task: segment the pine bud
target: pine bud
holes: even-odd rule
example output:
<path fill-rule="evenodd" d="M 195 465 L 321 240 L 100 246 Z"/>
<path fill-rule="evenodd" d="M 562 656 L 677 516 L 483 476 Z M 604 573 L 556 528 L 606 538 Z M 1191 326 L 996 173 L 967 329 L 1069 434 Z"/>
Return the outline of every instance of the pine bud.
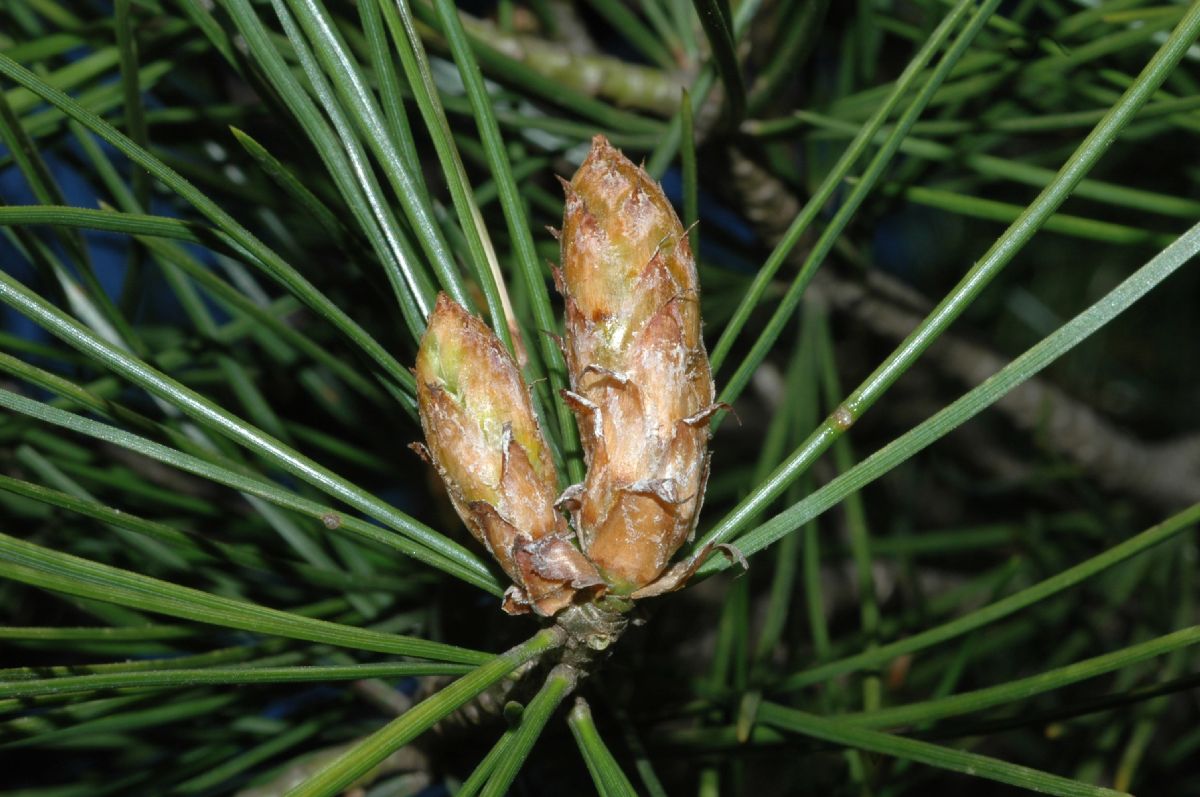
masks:
<path fill-rule="evenodd" d="M 672 556 L 693 533 L 708 475 L 708 419 L 715 409 L 711 371 L 702 340 L 697 273 L 685 231 L 658 183 L 598 135 L 589 155 L 569 183 L 564 182 L 566 201 L 562 233 L 562 268 L 557 279 L 566 304 L 566 334 L 564 345 L 572 388 L 566 397 L 577 414 L 588 472 L 584 483 L 568 490 L 562 501 L 573 510 L 584 553 L 596 564 L 615 593 L 637 596 L 667 589 L 643 589 L 661 576 Z"/>
<path fill-rule="evenodd" d="M 427 446 L 413 445 L 440 472 L 454 507 L 473 535 L 481 542 L 515 583 L 505 595 L 504 609 L 513 614 L 527 612 L 530 608 L 549 617 L 576 600 L 591 597 L 602 583 L 594 567 L 569 540 L 567 524 L 553 503 L 557 492 L 555 467 L 532 408 L 530 396 L 515 362 L 491 330 L 450 298 L 440 294 L 418 353 L 416 366 L 419 412 Z"/>

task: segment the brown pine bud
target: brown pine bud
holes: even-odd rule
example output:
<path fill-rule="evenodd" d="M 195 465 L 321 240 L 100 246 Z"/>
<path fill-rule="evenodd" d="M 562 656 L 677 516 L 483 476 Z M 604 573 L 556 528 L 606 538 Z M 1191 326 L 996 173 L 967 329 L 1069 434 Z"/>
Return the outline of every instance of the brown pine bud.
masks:
<path fill-rule="evenodd" d="M 590 597 L 602 583 L 594 567 L 570 541 L 565 519 L 553 506 L 557 490 L 555 468 L 532 407 L 530 396 L 515 362 L 491 330 L 450 298 L 440 294 L 418 352 L 416 368 L 419 410 L 427 447 L 414 446 L 439 470 L 458 515 L 517 585 L 506 593 L 504 608 L 511 613 L 522 613 L 532 609 L 549 617 L 579 597 Z"/>
<path fill-rule="evenodd" d="M 698 280 L 686 232 L 658 183 L 598 135 L 589 155 L 569 183 L 563 182 L 566 193 L 559 286 L 566 303 L 565 351 L 573 389 L 567 396 L 578 417 L 588 473 L 585 482 L 564 494 L 564 502 L 573 508 L 582 547 L 617 594 L 633 594 L 660 577 L 673 554 L 692 535 L 703 497 L 707 473 L 708 419 L 713 411 L 714 390 L 708 358 L 701 337 Z"/>

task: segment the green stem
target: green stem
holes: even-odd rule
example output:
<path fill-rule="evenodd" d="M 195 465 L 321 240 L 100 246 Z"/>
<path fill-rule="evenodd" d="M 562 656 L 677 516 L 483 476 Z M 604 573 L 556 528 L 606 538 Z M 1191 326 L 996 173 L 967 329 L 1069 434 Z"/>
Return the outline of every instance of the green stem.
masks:
<path fill-rule="evenodd" d="M 1186 531 L 1200 521 L 1200 503 L 1103 552 L 1038 583 L 984 607 L 930 629 L 880 647 L 799 672 L 786 679 L 781 686 L 785 691 L 823 682 L 839 675 L 881 665 L 903 655 L 921 650 L 963 635 L 997 621 L 1074 586 Z"/>
<path fill-rule="evenodd" d="M 1117 670 L 1200 643 L 1200 626 L 1194 626 L 1119 650 L 995 686 L 911 704 L 840 716 L 839 720 L 864 727 L 883 728 L 905 726 L 982 710 L 991 707 L 1028 699 L 1038 694 Z"/>
<path fill-rule="evenodd" d="M 595 725 L 588 703 L 582 698 L 578 698 L 568 717 L 568 724 L 595 784 L 602 797 L 636 797 L 637 793 L 609 750 Z"/>
<path fill-rule="evenodd" d="M 759 709 L 759 720 L 769 725 L 835 744 L 915 761 L 936 767 L 1017 786 L 1021 788 L 1062 797 L 1122 797 L 1123 793 L 1083 783 L 989 757 L 848 725 L 844 723 L 770 703 L 763 703 Z"/>
<path fill-rule="evenodd" d="M 403 715 L 374 733 L 345 753 L 304 783 L 289 791 L 286 797 L 329 797 L 346 789 L 358 778 L 426 730 L 523 664 L 562 644 L 566 635 L 555 627 L 541 631 L 529 640 L 500 655 L 413 707 Z"/>
<path fill-rule="evenodd" d="M 177 669 L 160 671 L 82 675 L 4 683 L 0 683 L 0 698 L 25 698 L 42 695 L 114 689 L 176 688 L 203 685 L 263 684 L 425 676 L 458 675 L 470 672 L 470 667 L 458 664 L 411 662 L 318 666 L 272 667 L 217 667 L 201 669 Z M 184 631 L 194 633 L 193 629 L 171 626 L 159 626 L 158 628 Z M 141 631 L 139 628 L 121 628 L 108 631 Z M 71 629 L 89 632 L 93 629 Z"/>
<path fill-rule="evenodd" d="M 550 672 L 541 689 L 525 708 L 521 715 L 520 723 L 481 793 L 481 797 L 505 797 L 509 792 L 509 788 L 543 730 L 550 717 L 561 702 L 576 686 L 578 675 L 572 666 L 560 665 Z"/>

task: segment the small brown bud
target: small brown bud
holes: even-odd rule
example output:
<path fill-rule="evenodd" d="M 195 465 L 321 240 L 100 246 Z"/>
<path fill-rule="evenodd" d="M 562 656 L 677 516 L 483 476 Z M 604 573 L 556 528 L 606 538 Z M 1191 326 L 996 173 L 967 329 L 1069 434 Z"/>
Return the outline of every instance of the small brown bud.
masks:
<path fill-rule="evenodd" d="M 564 182 L 566 201 L 561 238 L 563 271 L 556 278 L 566 302 L 566 356 L 573 389 L 566 397 L 578 416 L 588 472 L 582 488 L 573 492 L 571 502 L 584 552 L 597 566 L 615 592 L 629 594 L 659 578 L 676 550 L 692 535 L 703 497 L 708 468 L 706 449 L 714 394 L 710 367 L 701 337 L 698 280 L 685 230 L 657 182 L 598 135 L 589 155 L 569 183 Z"/>
<path fill-rule="evenodd" d="M 489 328 L 448 297 L 440 294 L 418 352 L 416 370 L 419 410 L 427 448 L 422 449 L 442 477 L 458 515 L 517 585 L 506 594 L 504 608 L 512 614 L 532 609 L 549 617 L 572 602 L 581 590 L 590 595 L 602 583 L 594 567 L 570 541 L 565 519 L 554 507 L 557 474 L 516 363 Z"/>

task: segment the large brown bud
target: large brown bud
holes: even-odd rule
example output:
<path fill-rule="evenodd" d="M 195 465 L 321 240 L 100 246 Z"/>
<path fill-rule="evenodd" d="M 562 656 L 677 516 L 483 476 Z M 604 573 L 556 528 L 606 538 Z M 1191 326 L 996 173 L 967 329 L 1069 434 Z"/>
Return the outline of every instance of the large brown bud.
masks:
<path fill-rule="evenodd" d="M 713 412 L 714 388 L 702 338 L 697 274 L 686 233 L 660 186 L 645 172 L 598 135 L 587 158 L 566 187 L 559 286 L 566 303 L 565 351 L 573 389 L 566 395 L 577 414 L 588 472 L 584 483 L 568 490 L 563 502 L 572 508 L 583 549 L 617 594 L 633 594 L 660 577 L 674 553 L 693 533 L 707 478 L 708 419 Z"/>
<path fill-rule="evenodd" d="M 532 408 L 530 396 L 515 362 L 491 330 L 450 298 L 440 294 L 419 349 L 415 368 L 420 416 L 427 447 L 415 446 L 435 466 L 445 483 L 453 505 L 473 535 L 483 544 L 516 585 L 505 596 L 504 608 L 511 613 L 535 611 L 548 617 L 570 604 L 581 590 L 589 598 L 602 583 L 594 567 L 570 541 L 566 521 L 554 506 L 557 490 L 555 467 Z"/>

